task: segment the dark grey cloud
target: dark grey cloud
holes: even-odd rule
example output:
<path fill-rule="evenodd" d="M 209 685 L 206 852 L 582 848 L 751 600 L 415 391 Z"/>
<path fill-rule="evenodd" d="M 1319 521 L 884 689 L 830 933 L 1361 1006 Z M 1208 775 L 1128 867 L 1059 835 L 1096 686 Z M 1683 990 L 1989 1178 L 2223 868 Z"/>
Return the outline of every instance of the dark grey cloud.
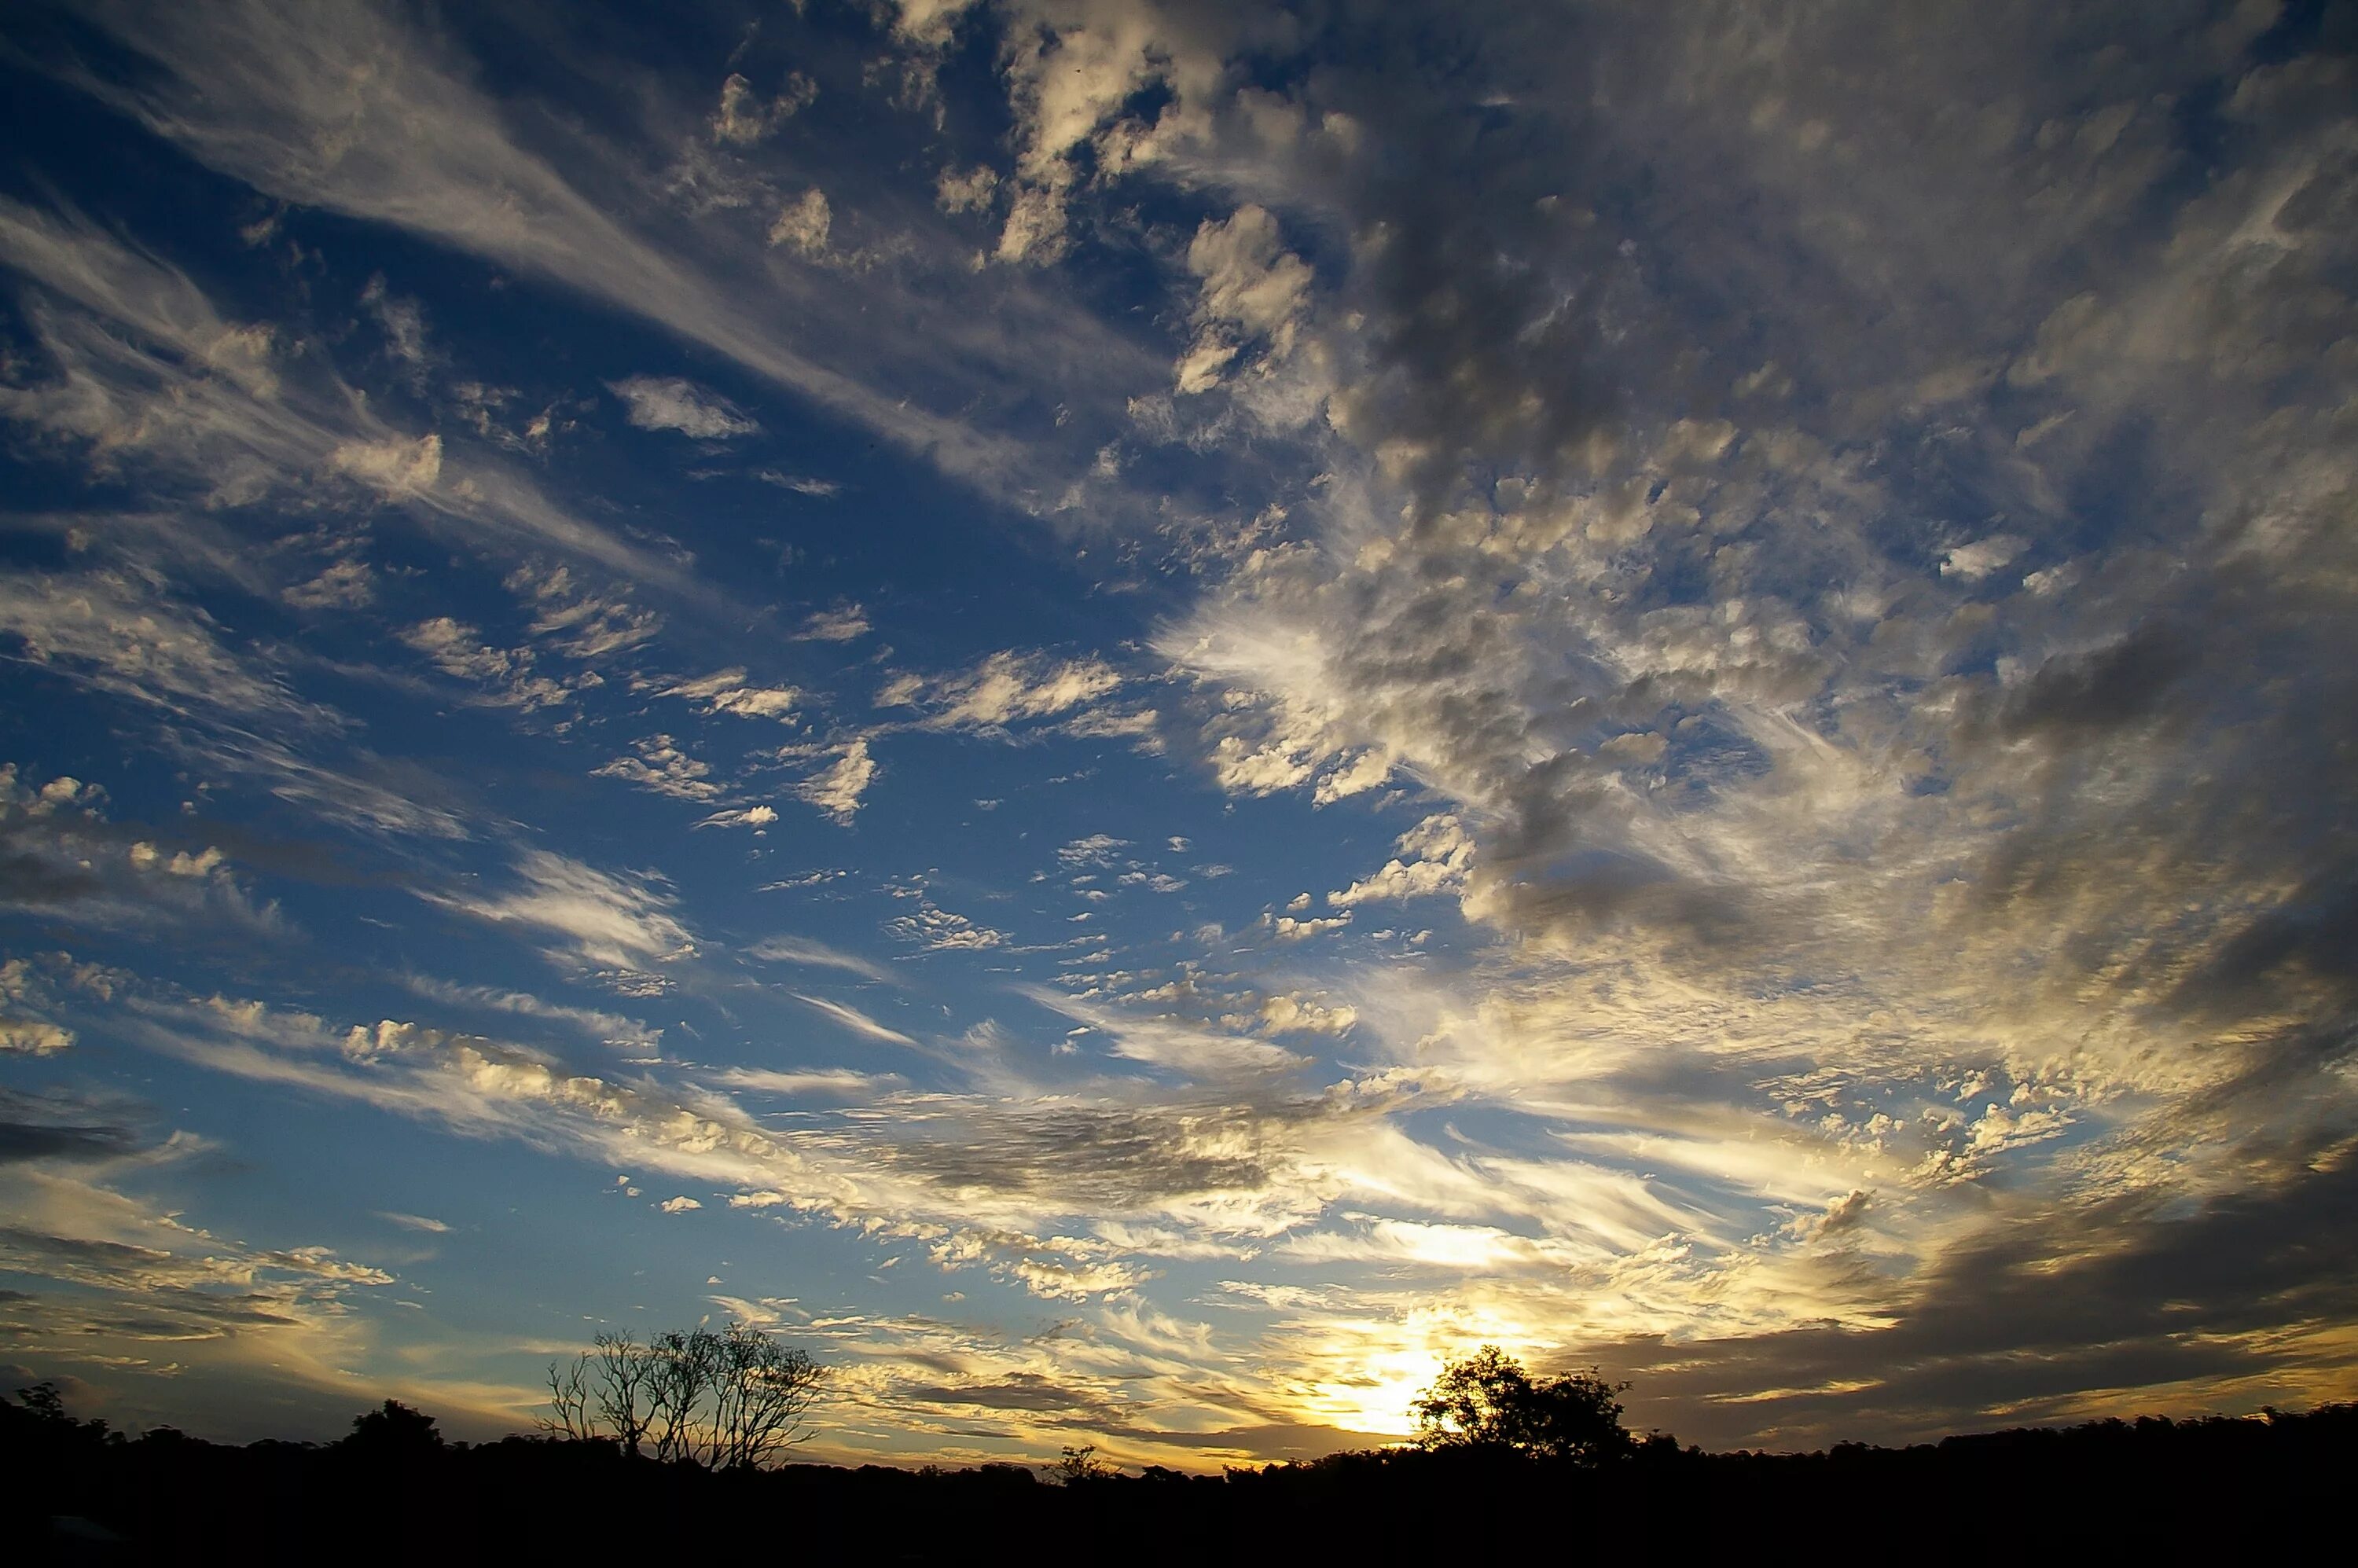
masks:
<path fill-rule="evenodd" d="M 81 1162 L 103 1160 L 132 1152 L 140 1143 L 138 1130 L 126 1120 L 92 1115 L 103 1108 L 81 1100 L 25 1094 L 0 1087 L 0 1163 L 54 1159 Z"/>
<path fill-rule="evenodd" d="M 2265 1184 L 2208 1202 L 2194 1216 L 2169 1217 L 2166 1196 L 2147 1194 L 2064 1208 L 2001 1201 L 1997 1223 L 1941 1260 L 1887 1329 L 1801 1328 L 1743 1338 L 1666 1343 L 1637 1340 L 1583 1347 L 1579 1355 L 1634 1381 L 1632 1415 L 1693 1441 L 1725 1444 L 1767 1430 L 1777 1446 L 1811 1446 L 1839 1439 L 1912 1441 L 1966 1427 L 2071 1418 L 2093 1390 L 2221 1384 L 2238 1411 L 2273 1400 L 2334 1355 L 2331 1340 L 2358 1310 L 2358 1165 L 2348 1159 L 2346 1130 L 2330 1147 L 2287 1150 Z M 2324 1169 L 2308 1170 L 2299 1161 L 2323 1157 Z"/>

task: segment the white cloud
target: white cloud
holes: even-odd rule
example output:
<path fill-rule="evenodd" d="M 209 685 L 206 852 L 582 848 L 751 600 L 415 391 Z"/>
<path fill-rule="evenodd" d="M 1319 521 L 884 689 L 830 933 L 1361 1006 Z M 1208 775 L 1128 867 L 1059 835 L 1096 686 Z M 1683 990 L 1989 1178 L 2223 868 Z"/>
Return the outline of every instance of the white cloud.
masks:
<path fill-rule="evenodd" d="M 665 1030 L 614 1012 L 550 1001 L 529 993 L 484 986 L 462 986 L 422 976 L 409 976 L 403 982 L 416 993 L 446 1003 L 564 1023 L 607 1045 L 644 1052 L 659 1048 Z"/>
<path fill-rule="evenodd" d="M 398 634 L 404 643 L 430 658 L 443 672 L 484 688 L 478 700 L 532 711 L 566 703 L 570 694 L 567 687 L 549 677 L 534 673 L 535 657 L 529 649 L 503 650 L 483 643 L 476 629 L 445 615 L 406 628 Z"/>
<path fill-rule="evenodd" d="M 755 470 L 752 477 L 763 482 L 804 495 L 818 498 L 831 497 L 841 492 L 844 487 L 840 482 L 810 476 L 792 474 L 772 468 Z"/>
<path fill-rule="evenodd" d="M 1237 210 L 1226 222 L 1205 220 L 1189 245 L 1185 265 L 1200 282 L 1195 340 L 1176 366 L 1176 391 L 1195 395 L 1213 388 L 1247 341 L 1262 341 L 1270 361 L 1282 361 L 1293 352 L 1301 316 L 1306 311 L 1314 276 L 1308 265 L 1283 248 L 1276 219 L 1262 207 L 1249 204 Z"/>
<path fill-rule="evenodd" d="M 873 783 L 880 766 L 871 756 L 866 738 L 855 738 L 839 749 L 835 762 L 798 784 L 796 792 L 801 798 L 835 816 L 840 822 L 849 823 L 861 806 L 863 795 Z"/>
<path fill-rule="evenodd" d="M 713 1075 L 713 1081 L 726 1087 L 798 1098 L 812 1096 L 865 1099 L 905 1087 L 905 1081 L 897 1075 L 862 1073 L 848 1069 L 819 1069 L 791 1071 L 732 1067 Z M 739 1199 L 732 1196 L 731 1205 L 739 1205 Z"/>
<path fill-rule="evenodd" d="M 391 1211 L 377 1211 L 377 1217 L 402 1228 L 431 1234 L 447 1234 L 453 1228 L 447 1223 L 431 1217 Z"/>
<path fill-rule="evenodd" d="M 694 827 L 735 827 L 765 828 L 776 823 L 780 816 L 773 807 L 764 804 L 743 808 L 729 808 L 715 812 L 696 823 Z"/>
<path fill-rule="evenodd" d="M 244 716 L 304 713 L 307 708 L 266 669 L 231 653 L 217 635 L 217 624 L 200 610 L 181 605 L 142 583 L 113 573 L 48 574 L 0 573 L 0 631 L 19 640 L 23 657 L 123 697 L 187 714 L 219 708 Z"/>
<path fill-rule="evenodd" d="M 658 734 L 633 742 L 635 755 L 616 758 L 592 771 L 592 776 L 619 778 L 643 789 L 676 799 L 699 803 L 713 800 L 724 793 L 721 785 L 710 778 L 710 765 L 683 751 L 669 734 Z"/>
<path fill-rule="evenodd" d="M 871 960 L 817 942 L 794 936 L 779 935 L 767 938 L 744 950 L 746 956 L 760 961 L 841 969 L 876 981 L 892 979 L 883 968 Z"/>
<path fill-rule="evenodd" d="M 2028 548 L 2028 541 L 2017 536 L 1998 535 L 1952 548 L 1944 556 L 1941 568 L 1942 575 L 1976 581 L 2006 564 Z"/>
<path fill-rule="evenodd" d="M 735 666 L 696 680 L 681 682 L 663 688 L 663 694 L 701 704 L 707 713 L 725 712 L 750 719 L 773 719 L 791 723 L 802 695 L 791 687 L 768 687 L 751 685 L 745 668 Z"/>
<path fill-rule="evenodd" d="M 1347 1005 L 1331 1007 L 1282 993 L 1264 998 L 1259 1012 L 1263 1028 L 1271 1034 L 1300 1033 L 1339 1034 L 1350 1029 L 1357 1020 L 1357 1010 Z"/>
<path fill-rule="evenodd" d="M 1005 933 L 978 924 L 965 916 L 938 907 L 928 900 L 921 902 L 915 914 L 894 917 L 884 927 L 892 935 L 931 950 L 979 950 L 1002 946 L 1009 939 Z"/>
<path fill-rule="evenodd" d="M 854 1008 L 804 993 L 795 992 L 796 999 L 823 1013 L 861 1038 L 894 1044 L 914 1045 L 917 1043 L 909 1035 L 884 1024 Z"/>
<path fill-rule="evenodd" d="M 1401 857 L 1391 860 L 1379 871 L 1327 896 L 1329 905 L 1343 908 L 1365 903 L 1462 892 L 1476 854 L 1476 844 L 1455 815 L 1443 814 L 1428 817 L 1400 837 L 1396 846 Z"/>
<path fill-rule="evenodd" d="M 676 1215 L 699 1210 L 703 1206 L 698 1200 L 684 1195 L 678 1195 L 660 1202 L 655 1206 L 662 1212 L 668 1215 Z"/>
<path fill-rule="evenodd" d="M 925 710 L 927 728 L 997 730 L 1016 722 L 1057 715 L 1108 695 L 1121 686 L 1121 676 L 1103 661 L 1091 657 L 1065 660 L 1010 651 L 993 654 L 969 672 L 930 679 L 912 674 L 896 677 L 876 695 L 879 707 L 908 706 Z"/>
<path fill-rule="evenodd" d="M 609 390 L 626 404 L 628 423 L 647 430 L 672 429 L 699 440 L 722 440 L 760 432 L 761 426 L 728 400 L 683 378 L 639 374 L 609 384 Z"/>
<path fill-rule="evenodd" d="M 1115 860 L 1115 851 L 1128 847 L 1130 841 L 1102 833 L 1098 833 L 1066 843 L 1056 851 L 1058 861 L 1067 869 L 1110 866 Z"/>
<path fill-rule="evenodd" d="M 395 438 L 373 441 L 347 441 L 328 453 L 328 464 L 334 470 L 366 483 L 389 499 L 414 497 L 431 492 L 440 480 L 443 465 L 443 447 L 440 436 L 432 433 L 416 439 Z"/>
<path fill-rule="evenodd" d="M 559 951 L 593 966 L 628 970 L 660 964 L 693 954 L 696 943 L 673 914 L 677 900 L 654 878 L 643 873 L 609 873 L 548 850 L 525 850 L 515 860 L 510 889 L 499 893 L 420 891 L 419 897 L 490 923 L 518 925 L 561 939 Z"/>

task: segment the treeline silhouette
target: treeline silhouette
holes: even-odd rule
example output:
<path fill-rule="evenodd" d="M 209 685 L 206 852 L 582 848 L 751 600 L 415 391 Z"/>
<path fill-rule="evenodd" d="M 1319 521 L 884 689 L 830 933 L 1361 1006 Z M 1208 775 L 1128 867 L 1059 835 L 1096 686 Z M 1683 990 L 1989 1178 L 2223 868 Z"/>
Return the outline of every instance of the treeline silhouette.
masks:
<path fill-rule="evenodd" d="M 1580 1560 L 1602 1551 L 1778 1558 L 1868 1552 L 1931 1561 L 2115 1553 L 2280 1552 L 2321 1529 L 2311 1555 L 2337 1559 L 2358 1446 L 2358 1403 L 2242 1418 L 2141 1419 L 1971 1434 L 1897 1449 L 1849 1443 L 1810 1454 L 1707 1453 L 1665 1436 L 1619 1437 L 1617 1388 L 1588 1375 L 1534 1380 L 1500 1357 L 1486 1368 L 1457 1362 L 1412 1410 L 1421 1422 L 1418 1444 L 1199 1476 L 1157 1466 L 1123 1474 L 1079 1444 L 1051 1464 L 963 1468 L 726 1464 L 631 1454 L 613 1437 L 516 1436 L 481 1444 L 444 1442 L 432 1417 L 388 1400 L 335 1444 L 212 1444 L 163 1427 L 130 1440 L 101 1421 L 74 1420 L 47 1385 L 0 1404 L 0 1493 L 14 1493 L 5 1550 L 17 1562 L 618 1561 L 637 1558 L 935 1562 L 1044 1555 L 1071 1562 Z M 1568 1447 L 1526 1423 L 1552 1402 L 1582 1441 Z"/>

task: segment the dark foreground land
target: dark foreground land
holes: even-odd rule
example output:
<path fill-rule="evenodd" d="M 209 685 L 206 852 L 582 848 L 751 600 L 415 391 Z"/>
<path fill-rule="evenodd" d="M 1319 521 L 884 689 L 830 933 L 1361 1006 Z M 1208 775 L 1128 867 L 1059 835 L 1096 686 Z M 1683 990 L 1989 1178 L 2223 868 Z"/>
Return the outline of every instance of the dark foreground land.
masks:
<path fill-rule="evenodd" d="M 1054 1485 L 1020 1465 L 951 1472 L 792 1465 L 764 1471 L 718 1472 L 628 1458 L 610 1444 L 523 1438 L 471 1446 L 363 1433 L 342 1444 L 215 1445 L 163 1431 L 129 1442 L 89 1423 L 0 1406 L 0 1498 L 8 1498 L 0 1558 L 21 1562 L 985 1562 L 1019 1557 L 1070 1563 L 1278 1562 L 1570 1563 L 1592 1558 L 1924 1561 L 2091 1560 L 2348 1561 L 2350 1505 L 2358 1487 L 2358 1404 L 2299 1414 L 1996 1432 L 1898 1450 L 1849 1445 L 1808 1454 L 1708 1454 L 1660 1440 L 1595 1469 L 1493 1452 L 1383 1452 L 1193 1478 L 1164 1471 Z"/>

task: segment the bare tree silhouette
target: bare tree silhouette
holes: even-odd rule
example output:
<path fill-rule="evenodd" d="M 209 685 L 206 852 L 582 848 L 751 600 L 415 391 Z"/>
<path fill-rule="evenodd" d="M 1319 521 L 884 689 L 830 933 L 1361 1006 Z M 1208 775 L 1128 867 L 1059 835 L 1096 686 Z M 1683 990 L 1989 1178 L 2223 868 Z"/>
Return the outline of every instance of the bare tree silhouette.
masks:
<path fill-rule="evenodd" d="M 719 1334 L 704 1328 L 662 1333 L 643 1345 L 628 1333 L 602 1334 L 573 1363 L 552 1362 L 547 1374 L 550 1412 L 542 1424 L 553 1433 L 568 1439 L 610 1439 L 630 1455 L 647 1454 L 660 1462 L 687 1461 L 709 1468 L 759 1467 L 810 1434 L 805 1419 L 828 1372 L 806 1352 L 751 1325 L 730 1322 Z"/>

